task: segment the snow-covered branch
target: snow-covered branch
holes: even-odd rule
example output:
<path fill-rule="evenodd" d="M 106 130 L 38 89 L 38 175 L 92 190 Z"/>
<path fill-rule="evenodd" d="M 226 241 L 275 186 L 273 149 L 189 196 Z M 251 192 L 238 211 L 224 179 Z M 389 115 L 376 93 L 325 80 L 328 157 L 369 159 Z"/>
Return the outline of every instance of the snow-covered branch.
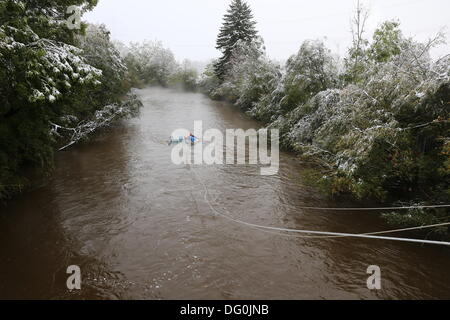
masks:
<path fill-rule="evenodd" d="M 56 124 L 51 122 L 51 133 L 60 137 L 63 136 L 67 137 L 68 142 L 57 150 L 62 151 L 84 139 L 99 129 L 111 125 L 116 120 L 134 115 L 137 113 L 142 104 L 135 96 L 130 96 L 125 102 L 109 105 L 100 110 L 96 111 L 94 118 L 90 120 L 81 121 L 74 127 L 68 127 Z M 66 134 L 60 132 L 59 130 L 66 131 Z"/>

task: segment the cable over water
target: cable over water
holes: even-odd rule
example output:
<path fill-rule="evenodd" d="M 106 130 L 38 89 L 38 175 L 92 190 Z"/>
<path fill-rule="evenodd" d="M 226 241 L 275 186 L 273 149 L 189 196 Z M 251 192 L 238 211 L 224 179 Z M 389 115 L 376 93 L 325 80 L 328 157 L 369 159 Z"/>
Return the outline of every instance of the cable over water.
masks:
<path fill-rule="evenodd" d="M 446 204 L 444 205 L 433 205 L 413 206 L 391 207 L 382 207 L 368 208 L 364 207 L 360 208 L 345 208 L 339 207 L 341 208 L 319 207 L 298 207 L 299 209 L 316 210 L 320 210 L 341 211 L 373 211 L 400 210 L 417 209 L 434 208 L 450 208 L 450 204 Z"/>
<path fill-rule="evenodd" d="M 200 179 L 195 171 L 194 167 L 192 171 L 196 178 L 202 185 L 205 191 L 204 196 L 205 201 L 207 202 L 211 210 L 220 216 L 230 221 L 249 227 L 266 230 L 282 232 L 319 235 L 323 237 L 308 237 L 309 239 L 318 238 L 345 238 L 349 237 L 358 238 L 372 239 L 396 241 L 408 242 L 425 244 L 429 244 L 450 246 L 450 242 L 418 239 L 379 236 L 376 234 L 384 234 L 412 230 L 422 229 L 450 225 L 450 223 L 444 223 L 419 227 L 404 229 L 389 230 L 371 233 L 360 234 L 356 234 L 333 232 L 319 231 L 292 229 L 260 225 L 247 222 L 233 218 L 220 212 L 212 205 L 208 197 L 209 191 L 205 183 Z"/>

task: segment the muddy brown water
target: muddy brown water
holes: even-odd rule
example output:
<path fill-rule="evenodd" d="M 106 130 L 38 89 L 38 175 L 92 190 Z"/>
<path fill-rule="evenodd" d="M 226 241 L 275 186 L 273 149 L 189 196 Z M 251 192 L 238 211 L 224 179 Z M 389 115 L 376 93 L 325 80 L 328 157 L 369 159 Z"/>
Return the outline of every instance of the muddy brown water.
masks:
<path fill-rule="evenodd" d="M 193 129 L 194 120 L 203 120 L 204 129 L 259 128 L 259 124 L 229 105 L 212 101 L 202 95 L 157 88 L 138 90 L 144 104 L 140 117 L 124 122 L 93 140 L 56 155 L 56 170 L 49 180 L 0 208 L 0 298 L 77 299 L 375 299 L 450 299 L 450 254 L 448 248 L 410 243 L 360 239 L 307 239 L 287 237 L 252 229 L 217 216 L 205 200 L 203 184 L 207 186 L 214 208 L 240 220 L 262 225 L 290 228 L 340 232 L 359 233 L 383 230 L 389 228 L 372 212 L 326 212 L 298 209 L 303 206 L 335 207 L 352 204 L 328 200 L 312 187 L 305 183 L 303 166 L 290 154 L 282 153 L 280 157 L 280 172 L 274 176 L 260 176 L 256 166 L 175 166 L 170 161 L 171 148 L 165 143 L 172 130 L 179 128 Z M 82 275 L 82 290 L 69 292 L 66 287 L 66 268 L 71 265 L 79 265 Z M 366 288 L 368 265 L 378 265 L 381 269 L 382 289 L 373 291 Z"/>

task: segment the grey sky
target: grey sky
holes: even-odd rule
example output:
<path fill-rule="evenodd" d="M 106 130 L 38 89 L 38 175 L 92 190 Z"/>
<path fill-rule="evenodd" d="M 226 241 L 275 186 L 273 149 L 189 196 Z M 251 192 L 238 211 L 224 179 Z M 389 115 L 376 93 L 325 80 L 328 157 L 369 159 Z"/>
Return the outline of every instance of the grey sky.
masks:
<path fill-rule="evenodd" d="M 85 20 L 96 23 L 104 23 L 111 30 L 113 38 L 124 42 L 148 40 L 161 40 L 165 46 L 171 49 L 180 61 L 185 58 L 196 61 L 204 61 L 218 56 L 215 46 L 216 37 L 230 0 L 101 0 L 95 10 L 85 15 Z M 344 55 L 351 39 L 350 30 L 350 20 L 357 0 L 246 0 L 252 7 L 260 35 L 264 38 L 269 56 L 274 59 L 284 60 L 297 51 L 301 43 L 307 39 L 326 38 L 326 43 L 331 50 Z M 408 36 L 413 36 L 419 40 L 425 40 L 437 33 L 444 26 L 447 33 L 447 43 L 450 30 L 450 0 L 367 0 L 362 2 L 370 9 L 367 35 L 371 35 L 373 31 L 380 22 L 395 18 L 400 19 L 402 31 Z M 434 57 L 450 53 L 450 42 L 433 52 Z"/>

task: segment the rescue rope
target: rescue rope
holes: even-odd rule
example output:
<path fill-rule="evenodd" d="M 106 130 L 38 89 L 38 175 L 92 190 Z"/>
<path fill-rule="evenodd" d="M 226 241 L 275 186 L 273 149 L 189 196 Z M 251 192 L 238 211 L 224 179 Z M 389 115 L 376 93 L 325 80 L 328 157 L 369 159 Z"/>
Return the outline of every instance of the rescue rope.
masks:
<path fill-rule="evenodd" d="M 433 225 L 410 228 L 384 231 L 371 233 L 361 234 L 342 233 L 334 232 L 315 231 L 284 228 L 267 226 L 255 224 L 236 219 L 222 213 L 215 208 L 208 199 L 209 191 L 206 185 L 198 176 L 194 169 L 192 171 L 196 178 L 202 185 L 205 191 L 204 198 L 211 210 L 220 216 L 235 223 L 249 227 L 258 229 L 262 231 L 270 231 L 294 233 L 301 234 L 319 235 L 322 237 L 303 236 L 310 239 L 315 238 L 344 238 L 348 237 L 353 238 L 359 238 L 374 239 L 396 241 L 416 243 L 442 245 L 450 246 L 450 242 L 417 239 L 380 236 L 376 234 L 384 234 L 397 232 L 436 227 L 441 226 L 450 225 L 450 223 L 445 223 Z M 427 206 L 421 206 L 422 209 Z M 344 208 L 335 208 L 340 209 L 344 210 Z M 364 209 L 362 208 L 354 208 L 357 209 Z"/>

